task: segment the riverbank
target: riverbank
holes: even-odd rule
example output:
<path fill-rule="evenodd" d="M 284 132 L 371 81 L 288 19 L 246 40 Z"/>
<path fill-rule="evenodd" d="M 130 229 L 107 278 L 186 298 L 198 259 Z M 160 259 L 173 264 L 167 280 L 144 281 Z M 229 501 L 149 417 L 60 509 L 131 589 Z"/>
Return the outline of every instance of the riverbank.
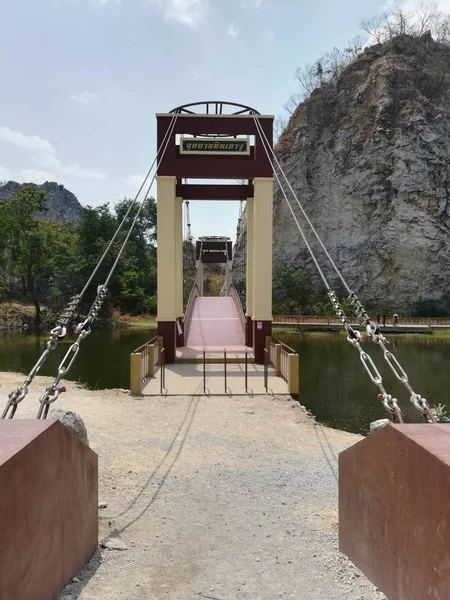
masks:
<path fill-rule="evenodd" d="M 190 600 L 195 598 L 272 600 L 278 598 L 317 600 L 377 600 L 384 598 L 347 559 L 338 552 L 337 519 L 337 458 L 340 451 L 359 440 L 360 436 L 326 428 L 315 423 L 297 403 L 287 396 L 134 398 L 125 390 L 89 391 L 72 382 L 66 382 L 67 390 L 56 406 L 77 411 L 85 421 L 91 446 L 99 455 L 99 499 L 107 506 L 100 510 L 99 540 L 108 534 L 123 541 L 127 549 L 123 551 L 100 550 L 61 596 L 83 600 L 144 600 Z M 39 393 L 52 381 L 47 377 L 37 377 L 18 412 L 18 418 L 32 418 L 36 414 Z M 8 392 L 23 381 L 23 374 L 0 373 L 0 396 L 6 401 Z"/>
<path fill-rule="evenodd" d="M 338 336 L 347 337 L 346 331 L 340 326 L 332 326 L 319 325 L 317 329 L 310 325 L 298 326 L 287 325 L 283 326 L 277 324 L 272 327 L 272 333 L 274 336 L 284 334 L 294 334 L 309 335 L 314 337 L 327 336 L 331 334 Z M 420 328 L 418 332 L 416 328 L 406 328 L 402 329 L 393 327 L 383 329 L 382 332 L 388 339 L 392 334 L 396 338 L 405 339 L 421 339 L 428 337 L 450 339 L 450 327 L 426 327 Z M 363 332 L 361 326 L 355 324 L 355 328 Z"/>
<path fill-rule="evenodd" d="M 35 322 L 35 308 L 31 305 L 27 305 L 15 302 L 0 303 L 0 330 L 36 331 Z M 143 327 L 152 328 L 156 326 L 156 315 L 137 315 L 121 314 L 118 310 L 114 310 L 111 318 L 97 318 L 93 326 L 94 328 L 103 327 L 109 327 L 113 328 L 124 327 Z M 54 327 L 58 315 L 43 309 L 41 316 L 41 324 L 38 331 L 46 331 Z"/>

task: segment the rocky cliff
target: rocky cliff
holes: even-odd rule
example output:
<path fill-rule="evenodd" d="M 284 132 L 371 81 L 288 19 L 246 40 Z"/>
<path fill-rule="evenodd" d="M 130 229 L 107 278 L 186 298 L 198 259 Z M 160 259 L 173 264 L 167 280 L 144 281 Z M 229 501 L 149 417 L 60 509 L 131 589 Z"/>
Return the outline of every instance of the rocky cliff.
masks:
<path fill-rule="evenodd" d="M 30 184 L 38 189 L 46 192 L 45 203 L 46 207 L 46 211 L 36 214 L 37 217 L 43 217 L 62 222 L 78 223 L 83 212 L 83 208 L 74 194 L 61 185 L 54 182 L 47 182 L 41 185 Z M 0 199 L 10 199 L 20 188 L 24 184 L 20 184 L 16 182 L 10 181 L 5 184 L 0 186 Z"/>
<path fill-rule="evenodd" d="M 450 277 L 450 90 L 450 48 L 434 42 L 428 33 L 418 38 L 403 36 L 367 49 L 345 69 L 336 83 L 319 88 L 297 108 L 275 148 L 281 164 L 317 230 L 349 283 L 370 306 L 389 306 L 406 311 L 418 299 L 448 300 Z M 274 264 L 289 262 L 310 273 L 316 283 L 319 279 L 280 190 L 276 187 L 274 201 Z M 313 247 L 324 265 L 326 259 L 310 235 Z"/>

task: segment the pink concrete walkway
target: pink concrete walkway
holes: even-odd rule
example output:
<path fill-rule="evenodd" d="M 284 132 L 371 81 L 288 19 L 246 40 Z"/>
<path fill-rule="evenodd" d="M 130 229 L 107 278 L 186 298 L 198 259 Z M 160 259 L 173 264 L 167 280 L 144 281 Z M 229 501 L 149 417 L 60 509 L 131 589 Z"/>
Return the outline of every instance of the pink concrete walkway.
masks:
<path fill-rule="evenodd" d="M 186 344 L 186 350 L 191 349 L 197 351 L 205 349 L 211 351 L 221 351 L 225 348 L 231 351 L 245 351 L 245 337 L 244 332 L 235 303 L 231 297 L 198 297 L 195 302 L 188 338 Z"/>

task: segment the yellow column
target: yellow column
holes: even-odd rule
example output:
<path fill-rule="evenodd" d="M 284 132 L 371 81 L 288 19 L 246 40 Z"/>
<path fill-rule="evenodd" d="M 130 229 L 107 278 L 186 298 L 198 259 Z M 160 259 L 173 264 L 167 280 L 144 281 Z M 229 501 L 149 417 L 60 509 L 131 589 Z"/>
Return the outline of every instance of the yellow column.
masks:
<path fill-rule="evenodd" d="M 176 278 L 177 267 L 176 258 L 176 199 L 175 195 L 176 187 L 176 177 L 159 176 L 157 180 L 157 257 L 158 321 L 175 321 L 177 316 L 177 308 L 176 295 L 177 291 Z"/>
<path fill-rule="evenodd" d="M 246 316 L 252 317 L 253 313 L 253 293 L 254 281 L 253 277 L 254 249 L 254 198 L 247 198 L 247 253 L 246 282 Z"/>
<path fill-rule="evenodd" d="M 253 321 L 272 321 L 272 230 L 273 208 L 273 178 L 254 178 L 254 223 L 253 229 L 254 235 L 253 248 Z"/>
<path fill-rule="evenodd" d="M 183 311 L 184 307 L 183 294 L 183 245 L 182 222 L 182 205 L 183 201 L 181 197 L 177 197 L 175 201 L 176 202 L 175 211 L 175 235 L 176 267 L 176 305 L 177 317 L 182 317 L 184 313 Z"/>

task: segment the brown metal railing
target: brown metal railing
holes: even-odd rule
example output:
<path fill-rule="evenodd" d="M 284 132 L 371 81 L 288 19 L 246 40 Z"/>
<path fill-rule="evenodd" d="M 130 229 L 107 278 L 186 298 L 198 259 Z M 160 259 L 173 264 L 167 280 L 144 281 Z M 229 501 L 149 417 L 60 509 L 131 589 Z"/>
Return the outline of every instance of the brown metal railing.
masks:
<path fill-rule="evenodd" d="M 314 324 L 321 325 L 342 324 L 337 316 L 324 316 L 302 315 L 274 315 L 273 320 L 273 324 L 282 323 L 290 323 L 300 325 Z M 409 325 L 429 327 L 450 326 L 450 317 L 418 317 L 400 316 L 398 324 L 400 326 L 405 326 Z M 386 319 L 386 324 L 390 326 L 393 324 L 392 315 Z M 357 320 L 355 316 L 351 316 L 350 320 L 354 320 L 354 323 L 357 324 Z M 375 323 L 376 319 L 372 316 L 372 319 Z M 380 319 L 380 325 L 382 325 L 382 319 Z"/>

